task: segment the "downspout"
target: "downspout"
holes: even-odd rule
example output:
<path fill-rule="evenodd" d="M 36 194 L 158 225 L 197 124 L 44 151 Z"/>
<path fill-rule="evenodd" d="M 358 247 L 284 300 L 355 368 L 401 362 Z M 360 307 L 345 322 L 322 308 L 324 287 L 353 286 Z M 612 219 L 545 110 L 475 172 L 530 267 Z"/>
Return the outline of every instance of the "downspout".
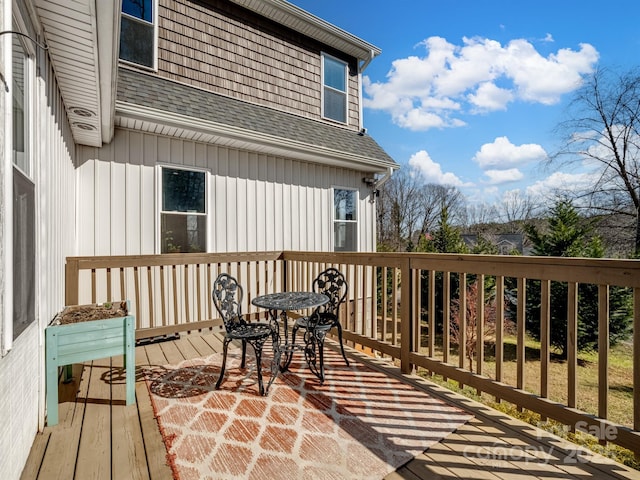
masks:
<path fill-rule="evenodd" d="M 364 130 L 363 108 L 362 73 L 368 66 L 375 56 L 375 52 L 371 49 L 369 52 L 369 57 L 360 65 L 358 65 L 358 73 L 359 105 L 359 115 L 360 131 Z"/>
<path fill-rule="evenodd" d="M 374 188 L 377 190 L 383 186 L 391 177 L 393 173 L 393 169 L 392 167 L 388 167 L 387 172 L 379 179 L 377 179 Z"/>

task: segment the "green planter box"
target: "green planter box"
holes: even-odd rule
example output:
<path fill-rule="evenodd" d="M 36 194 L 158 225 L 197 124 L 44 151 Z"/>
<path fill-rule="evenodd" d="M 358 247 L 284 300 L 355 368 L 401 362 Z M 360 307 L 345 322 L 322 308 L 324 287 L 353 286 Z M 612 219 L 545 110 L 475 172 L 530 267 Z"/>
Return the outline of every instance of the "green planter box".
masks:
<path fill-rule="evenodd" d="M 135 404 L 135 322 L 132 314 L 119 317 L 81 321 L 74 323 L 60 323 L 65 316 L 83 309 L 94 307 L 105 307 L 98 305 L 84 305 L 82 306 L 69 306 L 59 313 L 45 330 L 46 392 L 47 420 L 48 425 L 52 426 L 58 424 L 58 378 L 59 368 L 73 364 L 113 356 L 124 355 L 126 374 L 126 405 Z M 126 306 L 126 312 L 130 312 L 128 300 Z"/>

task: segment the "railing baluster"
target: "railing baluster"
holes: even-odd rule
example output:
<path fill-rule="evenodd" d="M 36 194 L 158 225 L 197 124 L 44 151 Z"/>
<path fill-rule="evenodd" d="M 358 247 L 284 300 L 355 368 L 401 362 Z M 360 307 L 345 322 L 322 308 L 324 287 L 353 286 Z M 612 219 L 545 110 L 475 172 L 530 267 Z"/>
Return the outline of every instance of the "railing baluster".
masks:
<path fill-rule="evenodd" d="M 477 293 L 476 314 L 476 369 L 478 375 L 483 375 L 484 353 L 485 316 L 485 301 L 484 284 L 485 276 L 482 274 L 476 276 Z"/>
<path fill-rule="evenodd" d="M 154 297 L 153 293 L 154 293 L 153 283 L 152 268 L 151 266 L 147 266 L 147 272 L 148 294 L 149 321 L 150 326 L 154 325 L 155 321 L 154 314 Z"/>
<path fill-rule="evenodd" d="M 167 325 L 167 312 L 166 308 L 167 302 L 166 304 L 165 281 L 165 277 L 166 273 L 165 270 L 164 265 L 160 265 L 160 289 L 161 305 L 161 309 L 162 327 Z M 157 325 L 152 325 L 153 328 Z"/>
<path fill-rule="evenodd" d="M 443 272 L 443 313 L 442 317 L 443 329 L 443 363 L 449 363 L 450 352 L 451 332 L 450 315 L 451 317 L 451 283 L 450 272 Z"/>
<path fill-rule="evenodd" d="M 495 378 L 497 382 L 503 382 L 504 342 L 505 303 L 504 278 L 503 276 L 496 276 L 496 333 L 495 356 L 496 367 L 495 365 Z M 500 402 L 502 399 L 496 396 L 496 401 Z"/>
<path fill-rule="evenodd" d="M 466 273 L 459 273 L 459 298 L 458 341 L 459 368 L 465 369 L 467 333 L 466 331 L 467 327 L 467 292 L 466 287 L 467 277 Z M 459 381 L 459 387 L 463 388 L 464 384 Z"/>
<path fill-rule="evenodd" d="M 634 306 L 633 323 L 633 406 L 633 426 L 634 430 L 640 430 L 640 288 L 634 288 L 633 291 Z"/>
<path fill-rule="evenodd" d="M 111 274 L 111 268 L 107 268 L 106 271 L 106 278 L 107 286 L 106 284 L 107 289 L 106 300 L 108 302 L 112 302 L 112 287 L 111 283 L 112 279 Z"/>
<path fill-rule="evenodd" d="M 549 378 L 548 374 L 550 358 L 550 280 L 545 280 L 541 282 L 541 298 L 540 321 L 540 395 L 544 398 L 548 398 L 549 393 L 548 389 L 549 385 Z"/>
<path fill-rule="evenodd" d="M 578 315 L 578 284 L 574 282 L 569 282 L 568 287 L 567 331 L 567 363 L 568 373 L 567 390 L 568 400 L 567 405 L 572 408 L 576 408 L 577 398 L 577 355 Z"/>
<path fill-rule="evenodd" d="M 518 277 L 517 282 L 517 339 L 516 353 L 517 359 L 517 388 L 523 390 L 525 389 L 525 374 L 526 352 L 526 342 L 525 344 L 526 334 L 525 322 L 526 316 L 526 279 L 522 277 Z M 518 406 L 520 411 L 522 406 Z"/>
<path fill-rule="evenodd" d="M 609 287 L 606 285 L 598 285 L 598 416 L 604 419 L 608 419 L 609 367 Z M 604 432 L 601 432 L 601 442 L 606 443 L 604 437 L 602 436 Z"/>
<path fill-rule="evenodd" d="M 432 357 L 435 355 L 435 338 L 436 334 L 435 327 L 436 305 L 435 306 L 436 288 L 436 272 L 433 270 L 429 270 L 428 273 L 428 355 Z"/>

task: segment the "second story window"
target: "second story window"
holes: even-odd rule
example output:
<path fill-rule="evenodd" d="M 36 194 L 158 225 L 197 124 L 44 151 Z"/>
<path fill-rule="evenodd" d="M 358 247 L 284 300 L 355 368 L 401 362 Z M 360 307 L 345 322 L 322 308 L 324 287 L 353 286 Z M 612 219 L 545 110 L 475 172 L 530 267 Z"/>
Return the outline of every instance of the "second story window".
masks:
<path fill-rule="evenodd" d="M 357 251 L 357 190 L 339 189 L 334 189 L 334 251 Z"/>
<path fill-rule="evenodd" d="M 121 60 L 144 66 L 150 68 L 155 68 L 156 50 L 156 31 L 155 24 L 156 15 L 155 8 L 157 4 L 157 0 L 122 0 L 122 7 L 120 41 L 120 50 L 119 55 Z"/>
<path fill-rule="evenodd" d="M 322 93 L 323 102 L 322 117 L 343 123 L 347 123 L 347 77 L 348 67 L 346 63 L 326 54 L 322 54 L 322 61 L 323 91 Z"/>
<path fill-rule="evenodd" d="M 176 253 L 205 252 L 207 247 L 206 184 L 206 173 L 202 171 L 197 171 L 162 167 L 162 187 L 160 233 L 161 253 Z"/>

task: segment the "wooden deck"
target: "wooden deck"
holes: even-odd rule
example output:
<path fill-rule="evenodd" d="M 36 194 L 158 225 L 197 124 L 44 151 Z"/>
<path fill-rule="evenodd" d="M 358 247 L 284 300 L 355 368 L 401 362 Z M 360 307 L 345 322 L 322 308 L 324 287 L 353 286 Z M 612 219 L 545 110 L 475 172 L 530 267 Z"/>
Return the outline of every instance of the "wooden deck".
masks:
<path fill-rule="evenodd" d="M 145 383 L 139 377 L 136 386 L 137 406 L 125 406 L 125 388 L 121 358 L 111 358 L 74 366 L 74 382 L 60 385 L 59 425 L 45 428 L 35 439 L 22 479 L 61 480 L 143 479 L 169 480 L 173 477 L 165 462 L 165 448 L 153 412 Z M 533 427 L 415 376 L 402 375 L 396 367 L 351 351 L 359 359 L 467 410 L 474 415 L 473 419 L 408 464 L 387 476 L 386 480 L 454 479 L 573 479 L 640 478 L 640 473 L 582 449 Z M 136 347 L 136 366 L 175 364 L 185 359 L 205 356 L 221 351 L 221 338 L 217 333 L 183 335 L 180 339 Z"/>

